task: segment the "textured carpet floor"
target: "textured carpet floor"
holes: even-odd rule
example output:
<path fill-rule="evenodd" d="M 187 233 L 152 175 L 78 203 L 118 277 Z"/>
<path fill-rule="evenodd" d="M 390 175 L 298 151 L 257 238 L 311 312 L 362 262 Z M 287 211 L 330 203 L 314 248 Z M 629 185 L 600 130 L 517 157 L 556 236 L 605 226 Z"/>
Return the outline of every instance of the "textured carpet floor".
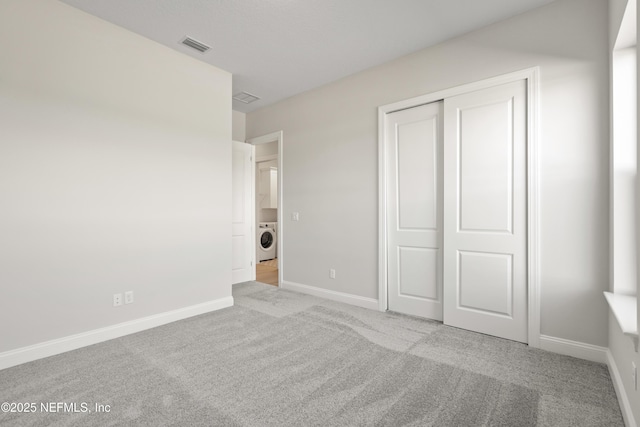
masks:
<path fill-rule="evenodd" d="M 391 313 L 382 313 L 341 304 L 252 282 L 234 286 L 235 306 L 93 346 L 0 371 L 0 402 L 46 402 L 85 403 L 92 412 L 32 413 L 0 413 L 0 425 L 66 426 L 117 425 L 299 426 L 403 425 L 418 426 L 624 426 L 607 368 L 599 364 L 528 348 L 521 344 L 447 327 L 442 324 Z M 109 413 L 95 413 L 95 403 L 110 406 Z"/>

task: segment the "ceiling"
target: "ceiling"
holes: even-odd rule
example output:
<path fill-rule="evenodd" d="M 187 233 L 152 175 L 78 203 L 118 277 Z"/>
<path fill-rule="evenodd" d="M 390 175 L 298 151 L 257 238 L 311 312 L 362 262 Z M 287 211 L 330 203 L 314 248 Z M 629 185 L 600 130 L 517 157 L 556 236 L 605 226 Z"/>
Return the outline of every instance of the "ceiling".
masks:
<path fill-rule="evenodd" d="M 225 70 L 233 74 L 233 94 L 243 91 L 257 96 L 261 99 L 249 105 L 233 100 L 233 109 L 246 113 L 360 71 L 551 2 L 552 0 L 222 0 L 62 0 L 63 2 L 181 52 Z M 212 47 L 204 54 L 180 43 L 186 35 Z"/>

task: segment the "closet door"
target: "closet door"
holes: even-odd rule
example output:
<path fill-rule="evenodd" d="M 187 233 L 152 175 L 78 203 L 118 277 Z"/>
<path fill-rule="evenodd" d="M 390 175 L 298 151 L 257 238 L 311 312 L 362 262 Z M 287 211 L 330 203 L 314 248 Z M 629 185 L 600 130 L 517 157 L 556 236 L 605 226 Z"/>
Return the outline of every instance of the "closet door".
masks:
<path fill-rule="evenodd" d="M 392 113 L 387 115 L 385 142 L 387 165 L 387 224 L 388 310 L 442 321 L 442 127 L 442 101 Z"/>
<path fill-rule="evenodd" d="M 527 343 L 527 263 L 526 172 L 526 150 L 527 140 L 526 117 L 526 85 L 524 80 L 449 98 L 444 101 L 444 177 L 444 324 Z"/>

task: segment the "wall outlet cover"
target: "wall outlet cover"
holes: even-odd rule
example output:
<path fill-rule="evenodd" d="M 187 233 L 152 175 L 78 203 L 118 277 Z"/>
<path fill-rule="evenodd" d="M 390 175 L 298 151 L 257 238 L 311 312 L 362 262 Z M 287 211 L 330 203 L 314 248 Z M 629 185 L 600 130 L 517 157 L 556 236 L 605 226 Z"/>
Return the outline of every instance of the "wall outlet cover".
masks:
<path fill-rule="evenodd" d="M 118 294 L 113 294 L 113 305 L 114 307 L 121 306 L 122 304 L 122 294 L 120 293 L 116 293 Z"/>

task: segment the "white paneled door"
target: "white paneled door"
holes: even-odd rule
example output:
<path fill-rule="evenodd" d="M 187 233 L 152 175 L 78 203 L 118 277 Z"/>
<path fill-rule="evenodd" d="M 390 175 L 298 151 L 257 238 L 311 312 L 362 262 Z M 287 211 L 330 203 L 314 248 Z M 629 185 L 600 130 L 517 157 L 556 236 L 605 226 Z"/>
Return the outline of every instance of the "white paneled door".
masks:
<path fill-rule="evenodd" d="M 524 80 L 448 98 L 444 102 L 444 253 L 444 324 L 527 343 L 527 288 L 526 153 L 527 138 L 526 119 L 526 84 Z"/>
<path fill-rule="evenodd" d="M 442 128 L 442 101 L 387 114 L 385 145 L 387 164 L 387 227 L 388 310 L 439 320 L 442 320 Z"/>
<path fill-rule="evenodd" d="M 255 249 L 255 236 L 253 224 L 254 202 L 253 188 L 254 184 L 254 145 L 233 141 L 232 152 L 232 284 L 255 280 L 255 269 L 254 265 Z"/>

